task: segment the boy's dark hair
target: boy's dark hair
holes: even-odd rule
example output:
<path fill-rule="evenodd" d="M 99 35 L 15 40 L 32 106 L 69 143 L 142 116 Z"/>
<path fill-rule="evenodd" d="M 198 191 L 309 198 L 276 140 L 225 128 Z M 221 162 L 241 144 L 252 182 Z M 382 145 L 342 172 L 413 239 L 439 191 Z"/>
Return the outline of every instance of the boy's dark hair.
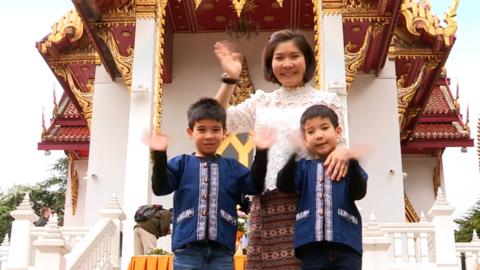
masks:
<path fill-rule="evenodd" d="M 211 98 L 201 98 L 201 99 L 192 104 L 189 108 L 187 112 L 188 122 L 188 127 L 193 129 L 195 122 L 206 119 L 214 120 L 220 122 L 225 130 L 226 124 L 226 111 L 215 99 Z"/>
<path fill-rule="evenodd" d="M 304 57 L 305 61 L 305 72 L 303 76 L 303 82 L 306 83 L 312 79 L 315 69 L 315 56 L 313 51 L 310 45 L 304 36 L 301 32 L 288 29 L 284 29 L 276 32 L 271 35 L 263 53 L 263 64 L 264 78 L 268 81 L 278 84 L 281 84 L 273 74 L 272 62 L 274 53 L 277 47 L 280 43 L 288 41 L 293 40 L 295 44 L 302 53 Z"/>
<path fill-rule="evenodd" d="M 331 122 L 335 129 L 339 126 L 338 117 L 336 113 L 331 109 L 327 106 L 323 105 L 313 105 L 305 110 L 301 117 L 300 122 L 302 131 L 307 120 L 310 120 L 317 117 L 326 118 Z"/>

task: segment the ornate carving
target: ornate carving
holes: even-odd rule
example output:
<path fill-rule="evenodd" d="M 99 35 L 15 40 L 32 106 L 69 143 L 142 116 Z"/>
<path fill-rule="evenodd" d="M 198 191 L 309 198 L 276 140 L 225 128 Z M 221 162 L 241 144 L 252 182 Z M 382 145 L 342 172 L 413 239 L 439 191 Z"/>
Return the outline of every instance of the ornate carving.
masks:
<path fill-rule="evenodd" d="M 239 83 L 236 87 L 230 101 L 230 105 L 237 105 L 241 103 L 249 97 L 255 91 L 250 79 L 248 67 L 247 63 L 245 58 L 244 58 L 242 66 L 242 71 L 240 75 L 240 79 Z"/>
<path fill-rule="evenodd" d="M 415 222 L 415 223 L 420 221 L 420 219 L 414 208 L 405 192 L 404 194 L 405 212 L 406 218 L 408 222 Z"/>
<path fill-rule="evenodd" d="M 314 19 L 314 34 L 315 46 L 314 51 L 316 58 L 316 67 L 315 74 L 316 88 L 322 90 L 324 89 L 324 61 L 323 52 L 324 54 L 323 45 L 323 34 L 322 30 L 323 24 L 322 6 L 316 0 L 312 0 L 313 5 Z"/>
<path fill-rule="evenodd" d="M 61 55 L 57 57 L 51 57 L 47 56 L 48 63 L 52 65 L 63 64 L 68 64 L 72 63 L 79 64 L 94 64 L 98 65 L 101 64 L 101 60 L 97 52 L 93 47 L 91 43 L 85 48 L 77 49 L 73 49 L 66 51 L 62 51 Z"/>
<path fill-rule="evenodd" d="M 98 27 L 96 33 L 103 41 L 107 46 L 112 54 L 117 67 L 121 74 L 123 79 L 126 86 L 129 91 L 131 90 L 132 78 L 132 72 L 133 52 L 133 48 L 128 48 L 126 57 L 120 53 L 120 50 L 113 34 L 109 28 L 105 27 Z"/>
<path fill-rule="evenodd" d="M 358 51 L 354 52 L 352 51 L 357 47 L 349 41 L 344 49 L 345 55 L 345 68 L 347 89 L 348 91 L 351 87 L 354 79 L 357 72 L 362 66 L 364 62 L 367 50 L 374 36 L 374 33 L 378 33 L 383 25 L 377 23 L 373 23 L 368 27 L 366 34 L 362 47 Z"/>
<path fill-rule="evenodd" d="M 76 213 L 77 204 L 78 200 L 78 193 L 79 183 L 78 174 L 76 170 L 74 168 L 74 160 L 73 156 L 70 152 L 68 155 L 68 162 L 70 171 L 71 191 L 71 197 L 72 215 L 74 216 Z"/>
<path fill-rule="evenodd" d="M 43 55 L 47 52 L 48 48 L 57 43 L 65 39 L 69 39 L 70 42 L 74 42 L 78 40 L 82 37 L 84 29 L 83 23 L 76 10 L 67 12 L 67 14 L 52 26 L 52 31 L 47 38 L 47 40 L 41 43 L 40 47 L 40 51 Z"/>
<path fill-rule="evenodd" d="M 396 30 L 392 38 L 391 42 L 389 46 L 389 59 L 393 60 L 396 59 L 407 59 L 420 58 L 440 60 L 444 57 L 444 53 L 440 52 L 433 52 L 432 48 L 424 44 L 416 42 L 412 40 L 408 33 L 399 31 Z"/>
<path fill-rule="evenodd" d="M 433 186 L 434 190 L 433 190 L 435 198 L 437 197 L 438 188 L 440 187 L 441 183 L 441 163 L 442 159 L 441 156 L 442 152 L 438 152 L 436 156 L 434 171 L 433 176 Z"/>
<path fill-rule="evenodd" d="M 283 0 L 276 0 L 276 2 L 280 5 L 278 6 L 283 7 Z"/>
<path fill-rule="evenodd" d="M 342 12 L 343 20 L 346 21 L 362 21 L 360 22 L 367 21 L 372 22 L 376 21 L 381 22 L 385 21 L 386 23 L 390 22 L 392 16 L 389 12 L 379 16 L 379 11 L 378 4 L 371 1 L 361 0 L 346 0 Z"/>
<path fill-rule="evenodd" d="M 398 109 L 400 129 L 402 129 L 404 122 L 407 109 L 417 90 L 421 84 L 427 65 L 424 65 L 421 70 L 414 82 L 410 86 L 406 87 L 404 86 L 406 78 L 402 75 L 400 79 L 397 80 L 397 93 Z"/>
<path fill-rule="evenodd" d="M 453 2 L 445 16 L 446 27 L 444 28 L 440 26 L 439 18 L 435 15 L 432 14 L 430 5 L 411 0 L 404 0 L 401 6 L 401 12 L 405 19 L 407 31 L 416 36 L 420 36 L 423 31 L 427 32 L 430 36 L 443 36 L 445 45 L 448 47 L 452 46 L 451 37 L 454 36 L 457 30 L 457 23 L 455 19 L 456 13 L 458 6 L 459 0 L 453 0 Z"/>
<path fill-rule="evenodd" d="M 154 126 L 155 132 L 159 133 L 161 129 L 162 121 L 163 95 L 163 84 L 164 86 L 162 75 L 163 77 L 163 48 L 164 40 L 166 7 L 168 2 L 167 0 L 159 0 L 157 6 L 156 31 L 156 54 L 155 61 L 156 79 L 155 94 L 154 98 L 155 102 L 155 122 Z"/>
<path fill-rule="evenodd" d="M 236 12 L 238 17 L 240 17 L 242 11 L 244 6 L 247 1 L 248 0 L 231 0 L 234 8 Z"/>
<path fill-rule="evenodd" d="M 54 72 L 64 80 L 69 86 L 72 92 L 75 96 L 78 102 L 82 108 L 82 115 L 87 122 L 89 129 L 91 128 L 91 122 L 93 106 L 93 100 L 94 88 L 92 84 L 88 88 L 89 92 L 83 92 L 77 87 L 73 77 L 71 69 L 63 65 L 58 65 L 53 67 Z"/>
<path fill-rule="evenodd" d="M 156 8 L 157 2 L 156 0 L 135 0 L 135 12 L 137 17 L 145 19 L 154 19 L 155 17 Z"/>
<path fill-rule="evenodd" d="M 135 9 L 138 7 L 138 3 L 135 7 L 133 1 L 129 1 L 127 4 L 120 8 L 107 11 L 101 17 L 101 22 L 94 24 L 97 25 L 99 24 L 104 25 L 109 25 L 107 26 L 122 24 L 130 25 L 134 25 L 136 21 L 136 14 L 140 17 L 145 14 L 141 11 L 139 12 Z M 146 3 L 144 5 L 140 4 L 140 7 L 150 6 Z M 153 5 L 155 5 L 155 1 L 153 1 Z"/>
<path fill-rule="evenodd" d="M 338 15 L 342 13 L 342 9 L 344 8 L 344 1 L 342 0 L 323 0 L 322 3 L 322 10 L 325 16 L 326 15 Z"/>

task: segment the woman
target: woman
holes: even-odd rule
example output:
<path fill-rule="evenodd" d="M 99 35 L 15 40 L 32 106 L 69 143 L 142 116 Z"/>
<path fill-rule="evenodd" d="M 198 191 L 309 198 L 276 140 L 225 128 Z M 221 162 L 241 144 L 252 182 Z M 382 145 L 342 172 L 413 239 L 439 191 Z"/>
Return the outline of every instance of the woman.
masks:
<path fill-rule="evenodd" d="M 264 50 L 263 59 L 263 68 L 265 80 L 281 85 L 279 89 L 269 93 L 259 90 L 249 98 L 239 105 L 229 107 L 227 111 L 227 131 L 232 132 L 246 132 L 251 130 L 260 131 L 266 128 L 276 131 L 276 140 L 270 149 L 264 193 L 260 196 L 253 197 L 251 210 L 252 218 L 252 230 L 248 252 L 247 269 L 299 269 L 299 264 L 293 253 L 293 238 L 297 201 L 296 195 L 287 195 L 280 193 L 276 190 L 277 173 L 286 163 L 291 154 L 295 151 L 292 140 L 299 135 L 300 117 L 304 110 L 314 104 L 324 104 L 335 110 L 338 115 L 342 115 L 340 100 L 336 94 L 317 90 L 306 84 L 312 78 L 315 71 L 315 59 L 313 51 L 303 35 L 299 32 L 288 30 L 282 30 L 272 34 Z M 222 84 L 215 98 L 223 105 L 227 105 L 238 81 L 241 71 L 240 55 L 232 50 L 228 44 L 217 42 L 214 47 L 214 51 L 225 73 L 222 76 Z M 338 147 L 326 160 L 327 169 L 326 173 L 337 180 L 346 174 L 350 152 L 344 147 Z"/>

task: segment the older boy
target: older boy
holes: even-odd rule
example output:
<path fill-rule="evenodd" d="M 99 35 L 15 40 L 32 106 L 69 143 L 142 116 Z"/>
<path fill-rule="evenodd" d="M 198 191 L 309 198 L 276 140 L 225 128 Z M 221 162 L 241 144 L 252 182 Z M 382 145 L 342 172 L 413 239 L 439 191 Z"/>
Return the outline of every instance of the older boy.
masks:
<path fill-rule="evenodd" d="M 240 203 L 241 194 L 260 194 L 263 190 L 267 158 L 267 150 L 258 150 L 267 148 L 271 142 L 271 137 L 257 137 L 257 152 L 252 168 L 253 174 L 235 159 L 221 157 L 215 153 L 225 136 L 226 114 L 224 108 L 213 99 L 205 98 L 193 104 L 187 112 L 188 120 L 187 135 L 194 140 L 196 151 L 192 155 L 184 154 L 176 157 L 167 162 L 166 151 L 168 140 L 165 135 L 150 135 L 145 142 L 154 150 L 154 165 L 152 179 L 152 187 L 155 195 L 164 195 L 174 192 L 174 207 L 172 248 L 175 254 L 174 263 L 174 270 L 191 269 L 233 269 L 233 256 L 237 223 L 236 205 Z"/>

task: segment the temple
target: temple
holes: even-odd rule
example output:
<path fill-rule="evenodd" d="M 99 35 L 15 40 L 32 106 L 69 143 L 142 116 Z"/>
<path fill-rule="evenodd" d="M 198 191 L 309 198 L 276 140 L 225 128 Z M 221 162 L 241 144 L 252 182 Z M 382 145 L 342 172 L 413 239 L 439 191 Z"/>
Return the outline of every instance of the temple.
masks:
<path fill-rule="evenodd" d="M 13 215 L 15 219 L 11 240 L 1 247 L 6 250 L 1 269 L 42 269 L 46 265 L 51 269 L 126 269 L 133 253 L 133 216 L 138 206 L 149 203 L 159 203 L 171 208 L 172 196 L 155 197 L 150 188 L 151 163 L 149 150 L 141 141 L 143 132 L 150 129 L 167 132 L 172 139 L 168 151 L 169 156 L 192 151 L 193 145 L 184 134 L 186 126 L 186 108 L 199 97 L 214 96 L 220 84 L 218 79 L 222 71 L 213 53 L 213 44 L 220 40 L 233 40 L 244 56 L 241 80 L 235 91 L 231 104 L 238 104 L 259 88 L 269 92 L 277 87 L 262 79 L 261 60 L 262 49 L 272 31 L 289 28 L 302 30 L 314 46 L 317 66 L 312 85 L 323 91 L 337 92 L 345 108 L 347 140 L 349 145 L 370 144 L 374 150 L 361 162 L 370 175 L 367 197 L 359 202 L 364 222 L 364 269 L 461 269 L 462 264 L 473 270 L 480 265 L 480 245 L 475 234 L 471 243 L 457 244 L 454 239 L 453 207 L 445 199 L 442 155 L 446 147 L 456 147 L 463 151 L 474 144 L 470 134 L 469 117 L 461 114 L 458 84 L 454 97 L 445 64 L 455 43 L 457 0 L 453 0 L 442 21 L 432 12 L 429 0 L 100 0 L 73 0 L 75 8 L 53 24 L 51 31 L 35 45 L 63 89 L 63 94 L 54 109 L 50 122 L 43 125 L 38 149 L 45 151 L 65 151 L 69 164 L 64 223 L 60 228 L 53 220 L 43 231 L 27 224 L 34 214 L 28 208 L 28 195 Z M 247 166 L 255 147 L 247 136 L 231 134 L 219 149 L 220 154 L 236 157 Z M 159 241 L 160 248 L 170 250 L 169 240 L 167 236 Z M 120 246 L 120 232 L 124 232 Z M 121 247 L 121 258 L 117 251 Z"/>

